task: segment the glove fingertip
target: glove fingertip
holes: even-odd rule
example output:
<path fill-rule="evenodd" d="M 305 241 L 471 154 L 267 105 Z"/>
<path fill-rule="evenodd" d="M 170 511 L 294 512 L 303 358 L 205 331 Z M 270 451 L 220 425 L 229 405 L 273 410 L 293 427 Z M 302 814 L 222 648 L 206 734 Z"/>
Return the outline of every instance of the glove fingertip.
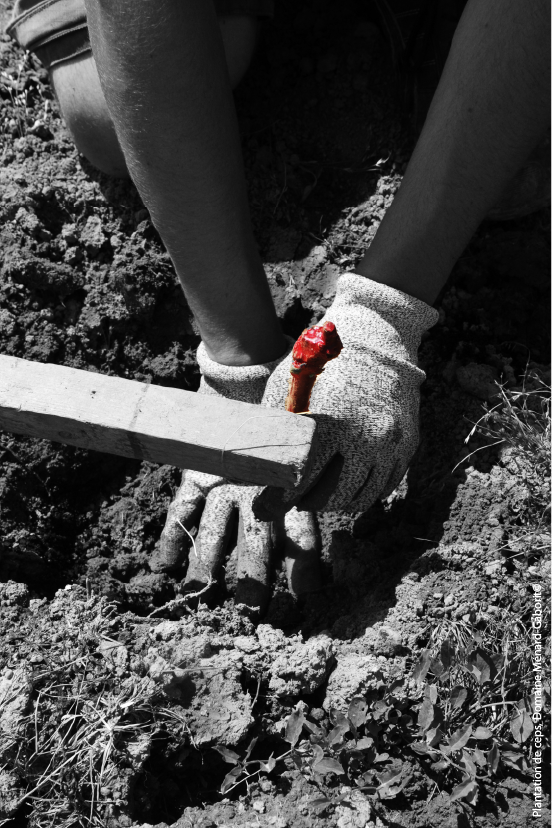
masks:
<path fill-rule="evenodd" d="M 149 567 L 152 572 L 157 574 L 177 569 L 183 562 L 185 555 L 184 543 L 179 543 L 173 538 L 172 542 L 164 543 L 161 542 L 155 549 L 148 562 Z"/>

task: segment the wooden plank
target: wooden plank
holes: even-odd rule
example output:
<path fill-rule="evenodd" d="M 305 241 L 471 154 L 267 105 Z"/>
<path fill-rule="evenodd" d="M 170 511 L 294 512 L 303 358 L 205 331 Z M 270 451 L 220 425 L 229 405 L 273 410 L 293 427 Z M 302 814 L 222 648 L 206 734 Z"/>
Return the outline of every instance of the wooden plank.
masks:
<path fill-rule="evenodd" d="M 289 488 L 297 484 L 310 467 L 315 431 L 315 421 L 306 417 L 215 397 L 123 379 L 51 364 L 37 363 L 9 356 L 0 356 L 0 429 L 109 453 L 225 476 L 240 482 Z"/>

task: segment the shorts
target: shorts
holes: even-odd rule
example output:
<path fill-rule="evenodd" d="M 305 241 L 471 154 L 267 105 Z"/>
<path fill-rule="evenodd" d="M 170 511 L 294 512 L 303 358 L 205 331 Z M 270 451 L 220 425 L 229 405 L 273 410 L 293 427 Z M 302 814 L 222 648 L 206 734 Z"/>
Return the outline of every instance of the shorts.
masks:
<path fill-rule="evenodd" d="M 5 31 L 22 47 L 35 53 L 42 63 L 47 68 L 85 53 L 91 50 L 87 24 L 84 0 L 16 0 L 11 20 Z M 272 17 L 274 0 L 213 0 L 217 15 L 243 14 L 263 18 Z"/>

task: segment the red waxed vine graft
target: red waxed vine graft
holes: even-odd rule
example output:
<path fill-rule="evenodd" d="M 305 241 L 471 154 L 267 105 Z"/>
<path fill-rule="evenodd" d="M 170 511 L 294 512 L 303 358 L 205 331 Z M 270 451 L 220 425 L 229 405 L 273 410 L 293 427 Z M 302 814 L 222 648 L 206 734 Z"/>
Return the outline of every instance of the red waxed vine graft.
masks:
<path fill-rule="evenodd" d="M 322 373 L 327 362 L 337 357 L 341 352 L 343 345 L 333 322 L 327 321 L 321 326 L 317 326 L 304 330 L 294 346 L 292 354 L 293 359 L 290 370 L 291 376 L 288 395 L 285 404 L 286 410 L 295 413 L 304 413 L 308 412 L 311 393 L 317 377 Z"/>

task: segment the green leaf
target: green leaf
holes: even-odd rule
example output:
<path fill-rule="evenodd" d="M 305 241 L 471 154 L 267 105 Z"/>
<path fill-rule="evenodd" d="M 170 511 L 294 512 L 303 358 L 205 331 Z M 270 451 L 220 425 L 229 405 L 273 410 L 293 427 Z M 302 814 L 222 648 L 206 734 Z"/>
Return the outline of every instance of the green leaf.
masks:
<path fill-rule="evenodd" d="M 399 679 L 394 680 L 388 688 L 388 692 L 389 694 L 393 694 L 396 689 L 402 688 L 405 684 L 406 680 L 404 677 Z"/>
<path fill-rule="evenodd" d="M 437 702 L 438 696 L 438 692 L 437 685 L 435 684 L 431 684 L 429 690 L 429 698 L 431 702 L 434 706 Z"/>
<path fill-rule="evenodd" d="M 520 743 L 525 742 L 529 737 L 533 731 L 533 723 L 530 716 L 525 709 L 519 711 L 517 715 L 510 721 L 510 729 L 515 740 Z"/>
<path fill-rule="evenodd" d="M 426 731 L 430 727 L 434 720 L 435 716 L 435 707 L 428 698 L 425 698 L 418 713 L 418 725 L 422 731 Z"/>
<path fill-rule="evenodd" d="M 467 698 L 468 692 L 466 688 L 460 685 L 456 685 L 452 690 L 450 696 L 451 709 L 458 709 L 463 705 Z"/>
<path fill-rule="evenodd" d="M 356 741 L 355 746 L 355 750 L 363 751 L 369 749 L 374 745 L 374 741 L 372 737 L 366 737 L 366 736 Z"/>
<path fill-rule="evenodd" d="M 236 765 L 241 762 L 239 755 L 233 751 L 225 747 L 216 745 L 212 748 L 215 750 L 221 755 L 225 762 Z"/>
<path fill-rule="evenodd" d="M 472 735 L 472 738 L 485 740 L 493 737 L 492 731 L 485 727 L 480 726 L 475 729 Z"/>
<path fill-rule="evenodd" d="M 477 747 L 476 747 L 474 751 L 474 759 L 477 764 L 481 767 L 485 767 L 487 763 L 487 759 L 482 751 Z"/>
<path fill-rule="evenodd" d="M 456 655 L 456 648 L 453 642 L 449 640 L 445 640 L 442 644 L 440 650 L 440 658 L 443 665 L 447 670 L 451 667 Z"/>
<path fill-rule="evenodd" d="M 445 769 L 449 767 L 449 762 L 444 759 L 439 760 L 439 761 L 432 763 L 431 768 L 436 771 L 444 770 Z"/>
<path fill-rule="evenodd" d="M 377 792 L 378 798 L 383 799 L 391 799 L 398 795 L 408 780 L 403 777 L 403 771 L 401 767 L 399 770 L 390 770 L 378 775 L 380 782 Z"/>
<path fill-rule="evenodd" d="M 259 765 L 260 769 L 267 773 L 272 772 L 276 765 L 276 759 L 272 756 L 266 761 L 259 761 Z"/>
<path fill-rule="evenodd" d="M 461 749 L 466 745 L 472 733 L 472 726 L 470 722 L 453 733 L 450 738 L 447 746 L 443 746 L 443 751 L 448 754 Z"/>
<path fill-rule="evenodd" d="M 349 706 L 348 713 L 348 717 L 352 725 L 356 728 L 360 727 L 366 721 L 368 706 L 366 700 L 361 697 L 354 697 Z"/>
<path fill-rule="evenodd" d="M 311 766 L 322 760 L 324 756 L 324 752 L 321 746 L 313 743 L 312 748 L 312 759 Z"/>
<path fill-rule="evenodd" d="M 500 760 L 500 752 L 498 746 L 495 744 L 493 744 L 492 748 L 488 751 L 486 756 L 489 767 L 491 774 L 496 774 Z"/>
<path fill-rule="evenodd" d="M 318 738 L 325 738 L 327 734 L 325 728 L 321 727 L 306 719 L 305 719 L 303 723 L 304 728 L 314 735 Z"/>
<path fill-rule="evenodd" d="M 430 669 L 434 676 L 439 677 L 445 672 L 445 668 L 440 658 L 441 657 L 435 657 L 430 664 Z"/>
<path fill-rule="evenodd" d="M 330 757 L 324 757 L 319 761 L 315 763 L 312 767 L 313 772 L 323 774 L 328 773 L 332 774 L 343 775 L 345 772 L 342 766 L 337 760 Z"/>
<path fill-rule="evenodd" d="M 295 765 L 299 770 L 302 770 L 304 762 L 303 757 L 299 754 L 297 752 L 293 751 L 291 755 L 291 759 Z"/>
<path fill-rule="evenodd" d="M 226 775 L 221 786 L 220 793 L 224 794 L 237 783 L 240 778 L 245 773 L 241 767 L 235 767 Z"/>
<path fill-rule="evenodd" d="M 478 648 L 469 654 L 467 662 L 467 668 L 474 676 L 480 686 L 485 683 L 491 681 L 497 675 L 497 669 L 491 655 L 480 648 Z"/>
<path fill-rule="evenodd" d="M 381 700 L 374 703 L 372 710 L 372 716 L 375 721 L 379 721 L 385 714 L 389 709 L 389 705 L 384 701 Z"/>
<path fill-rule="evenodd" d="M 414 667 L 412 677 L 415 682 L 419 685 L 425 680 L 431 661 L 431 653 L 430 649 L 424 649 L 415 666 Z"/>
<path fill-rule="evenodd" d="M 348 732 L 350 728 L 350 724 L 348 720 L 345 723 L 336 725 L 328 735 L 328 745 L 333 746 L 342 742 L 344 735 Z"/>
<path fill-rule="evenodd" d="M 293 749 L 297 743 L 302 731 L 305 719 L 302 710 L 295 710 L 290 715 L 287 722 L 285 738 L 291 745 Z"/>
<path fill-rule="evenodd" d="M 413 742 L 410 746 L 412 750 L 422 755 L 428 754 L 430 750 L 427 744 L 423 742 Z"/>
<path fill-rule="evenodd" d="M 460 784 L 457 785 L 453 790 L 450 796 L 450 801 L 452 802 L 460 799 L 470 803 L 473 802 L 477 794 L 478 788 L 477 784 L 471 777 L 465 777 Z"/>
<path fill-rule="evenodd" d="M 473 761 L 468 752 L 464 749 L 462 753 L 460 764 L 464 766 L 465 769 L 470 777 L 475 778 L 477 771 L 476 767 Z"/>
<path fill-rule="evenodd" d="M 330 720 L 334 726 L 347 723 L 348 719 L 346 715 L 341 711 L 334 708 L 330 708 L 329 715 Z"/>
<path fill-rule="evenodd" d="M 443 738 L 444 734 L 440 726 L 435 727 L 437 728 L 432 728 L 426 732 L 426 740 L 427 744 L 431 747 L 435 747 L 439 745 Z"/>

